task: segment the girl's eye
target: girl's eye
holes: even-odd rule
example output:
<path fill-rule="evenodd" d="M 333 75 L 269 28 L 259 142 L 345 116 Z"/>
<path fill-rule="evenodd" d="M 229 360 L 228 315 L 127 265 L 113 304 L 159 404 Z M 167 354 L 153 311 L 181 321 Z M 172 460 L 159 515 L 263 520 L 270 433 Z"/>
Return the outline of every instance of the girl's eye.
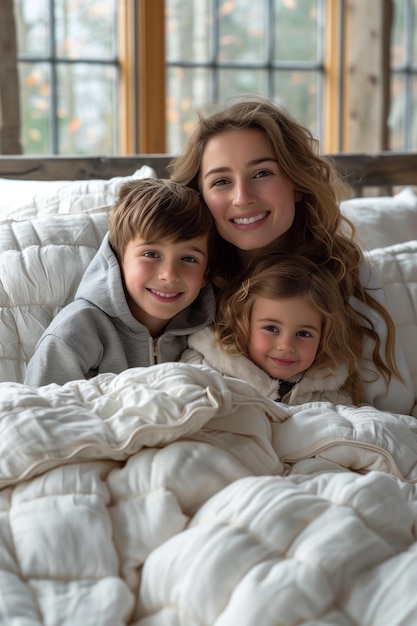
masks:
<path fill-rule="evenodd" d="M 306 331 L 299 331 L 297 334 L 298 336 L 303 337 L 310 337 L 312 336 L 310 332 Z"/>
<path fill-rule="evenodd" d="M 198 263 L 198 261 L 195 257 L 189 256 L 185 256 L 181 258 L 188 263 Z"/>
<path fill-rule="evenodd" d="M 278 328 L 276 326 L 270 325 L 268 325 L 263 328 L 268 332 L 275 333 L 279 332 L 278 331 Z"/>

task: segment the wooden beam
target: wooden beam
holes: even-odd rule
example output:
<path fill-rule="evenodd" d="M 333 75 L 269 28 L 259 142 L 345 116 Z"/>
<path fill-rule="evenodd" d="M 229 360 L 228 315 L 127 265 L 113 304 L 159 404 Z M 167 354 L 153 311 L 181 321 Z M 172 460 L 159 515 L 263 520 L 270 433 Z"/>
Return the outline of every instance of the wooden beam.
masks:
<path fill-rule="evenodd" d="M 165 27 L 164 0 L 139 0 L 138 20 L 139 76 L 138 80 L 139 88 L 139 153 L 164 153 L 166 149 L 166 117 L 165 110 L 166 106 L 165 65 Z"/>
<path fill-rule="evenodd" d="M 173 157 L 163 154 L 141 155 L 128 156 L 91 156 L 85 157 L 73 156 L 52 156 L 48 157 L 30 156 L 22 156 L 10 157 L 0 156 L 0 177 L 15 179 L 42 180 L 46 181 L 57 180 L 74 180 L 107 179 L 117 176 L 130 176 L 143 165 L 147 165 L 153 168 L 158 177 L 167 177 L 166 166 Z"/>
<path fill-rule="evenodd" d="M 13 5 L 13 0 L 1 0 L 0 5 L 0 153 L 5 154 L 21 154 L 21 149 L 19 137 L 20 133 L 19 92 L 17 73 L 17 56 L 15 27 Z"/>
<path fill-rule="evenodd" d="M 134 154 L 139 151 L 138 134 L 137 103 L 138 77 L 135 71 L 135 60 L 137 55 L 136 26 L 136 3 L 129 0 L 119 0 L 118 5 L 119 10 L 118 15 L 119 66 L 120 70 L 119 91 L 119 154 Z"/>
<path fill-rule="evenodd" d="M 346 24 L 345 71 L 344 87 L 345 101 L 345 113 L 343 127 L 343 150 L 347 152 L 369 152 L 374 153 L 388 149 L 388 128 L 387 124 L 389 105 L 389 88 L 390 66 L 389 62 L 390 36 L 393 8 L 392 0 L 347 0 Z"/>
<path fill-rule="evenodd" d="M 138 154 L 129 156 L 99 156 L 79 157 L 53 156 L 49 157 L 11 156 L 0 156 L 0 177 L 13 179 L 32 180 L 74 180 L 107 179 L 117 176 L 127 176 L 132 174 L 143 165 L 151 166 L 159 177 L 167 177 L 166 167 L 173 156 L 166 154 Z M 385 188 L 408 185 L 417 185 L 417 153 L 406 153 L 385 152 L 378 154 L 348 153 L 330 154 L 341 176 L 356 192 L 365 187 L 381 187 Z"/>
<path fill-rule="evenodd" d="M 344 35 L 343 26 L 344 22 L 342 11 L 343 7 L 341 1 L 326 0 L 325 7 L 326 14 L 325 27 L 325 55 L 324 108 L 326 112 L 324 119 L 324 131 L 322 143 L 323 149 L 328 152 L 339 152 L 342 147 L 341 133 L 343 110 L 343 89 L 342 72 L 343 62 L 342 58 L 344 49 L 343 44 Z"/>

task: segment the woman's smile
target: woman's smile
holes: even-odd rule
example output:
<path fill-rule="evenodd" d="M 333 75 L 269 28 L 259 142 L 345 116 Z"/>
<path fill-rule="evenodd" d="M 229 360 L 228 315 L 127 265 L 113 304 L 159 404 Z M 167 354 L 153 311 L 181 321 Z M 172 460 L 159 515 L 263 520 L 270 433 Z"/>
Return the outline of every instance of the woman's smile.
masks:
<path fill-rule="evenodd" d="M 266 136 L 260 131 L 253 129 L 230 129 L 210 138 L 205 147 L 202 158 L 200 184 L 204 199 L 215 221 L 217 229 L 221 237 L 241 250 L 247 251 L 265 249 L 288 231 L 293 223 L 295 212 L 295 193 L 293 185 L 289 178 L 281 171 L 274 152 Z"/>
<path fill-rule="evenodd" d="M 270 214 L 269 210 L 264 212 L 255 214 L 250 216 L 238 217 L 232 218 L 230 221 L 237 226 L 250 226 L 254 225 L 259 226 L 261 221 L 264 222 Z"/>

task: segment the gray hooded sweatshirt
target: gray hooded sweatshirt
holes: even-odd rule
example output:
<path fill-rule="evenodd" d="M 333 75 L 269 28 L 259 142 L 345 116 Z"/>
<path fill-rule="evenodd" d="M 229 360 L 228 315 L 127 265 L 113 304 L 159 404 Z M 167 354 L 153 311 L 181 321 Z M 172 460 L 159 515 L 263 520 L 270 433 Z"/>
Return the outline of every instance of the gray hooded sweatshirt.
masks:
<path fill-rule="evenodd" d="M 98 251 L 85 272 L 75 295 L 75 299 L 57 314 L 38 341 L 34 354 L 28 364 L 25 380 L 25 384 L 36 387 L 51 383 L 64 384 L 70 380 L 87 379 L 104 372 L 119 373 L 131 367 L 145 367 L 161 362 L 176 361 L 187 346 L 188 335 L 212 323 L 215 313 L 215 296 L 210 284 L 206 285 L 193 303 L 170 320 L 159 338 L 154 339 L 146 327 L 136 320 L 132 314 L 127 303 L 119 264 L 106 235 Z"/>

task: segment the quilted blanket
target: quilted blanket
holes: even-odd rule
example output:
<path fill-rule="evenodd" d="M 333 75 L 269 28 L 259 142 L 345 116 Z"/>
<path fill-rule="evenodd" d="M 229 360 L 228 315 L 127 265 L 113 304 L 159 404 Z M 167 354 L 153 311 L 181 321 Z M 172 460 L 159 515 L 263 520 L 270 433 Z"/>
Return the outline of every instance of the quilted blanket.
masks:
<path fill-rule="evenodd" d="M 292 407 L 267 400 L 256 388 L 204 366 L 172 363 L 79 381 L 33 389 L 22 384 L 27 363 L 44 328 L 73 295 L 106 230 L 108 214 L 124 179 L 116 178 L 109 181 L 28 183 L 31 197 L 22 181 L 1 181 L 0 228 L 0 626 L 415 626 L 417 622 L 417 330 L 417 265 L 416 198 L 411 189 L 384 206 L 350 207 L 373 269 L 397 329 L 398 362 L 404 377 L 403 385 L 394 380 L 387 392 L 381 378 L 367 385 L 368 406 L 358 407 L 313 403 Z M 153 175 L 150 168 L 133 173 L 134 178 Z"/>
<path fill-rule="evenodd" d="M 119 375 L 103 374 L 88 381 L 74 381 L 62 387 L 51 385 L 35 390 L 18 383 L 0 383 L 0 624 L 137 626 L 166 625 L 261 626 L 330 624 L 340 626 L 403 626 L 417 623 L 417 523 L 417 421 L 412 417 L 375 410 L 318 403 L 291 407 L 268 400 L 254 386 L 223 376 L 205 366 L 174 363 L 129 370 Z"/>

